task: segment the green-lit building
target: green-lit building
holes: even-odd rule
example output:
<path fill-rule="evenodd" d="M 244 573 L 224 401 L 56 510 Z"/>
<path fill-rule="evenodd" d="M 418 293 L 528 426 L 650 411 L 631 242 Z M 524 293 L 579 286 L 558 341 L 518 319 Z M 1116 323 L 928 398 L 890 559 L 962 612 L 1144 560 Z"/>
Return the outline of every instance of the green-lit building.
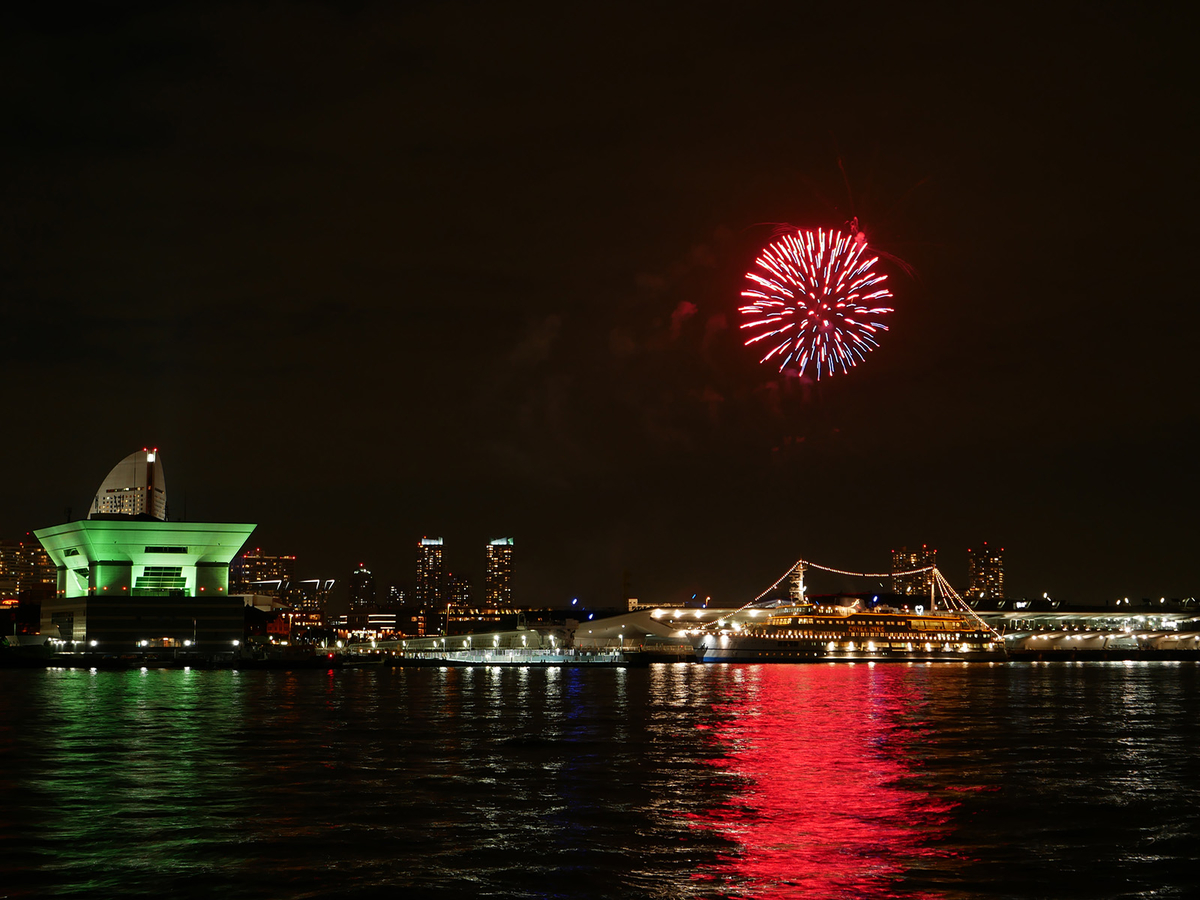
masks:
<path fill-rule="evenodd" d="M 42 633 L 75 642 L 77 648 L 109 652 L 134 648 L 195 647 L 199 651 L 224 649 L 243 637 L 244 600 L 228 593 L 229 564 L 251 534 L 255 525 L 175 522 L 113 516 L 73 522 L 34 532 L 57 567 L 58 581 L 56 596 L 42 604 Z"/>
<path fill-rule="evenodd" d="M 41 633 L 65 641 L 68 648 L 83 652 L 111 653 L 168 648 L 187 648 L 200 653 L 233 652 L 244 635 L 244 600 L 229 595 L 229 565 L 256 527 L 250 524 L 170 522 L 148 512 L 127 514 L 95 512 L 87 519 L 41 529 L 34 532 L 57 568 L 57 588 L 54 598 L 42 603 Z M 153 493 L 162 483 L 161 464 L 151 452 L 143 451 L 158 468 L 157 479 L 138 482 Z M 135 471 L 127 464 L 134 454 L 114 468 Z M 129 495 L 138 485 L 129 485 L 119 488 Z M 143 465 L 132 478 L 144 476 L 148 467 Z"/>

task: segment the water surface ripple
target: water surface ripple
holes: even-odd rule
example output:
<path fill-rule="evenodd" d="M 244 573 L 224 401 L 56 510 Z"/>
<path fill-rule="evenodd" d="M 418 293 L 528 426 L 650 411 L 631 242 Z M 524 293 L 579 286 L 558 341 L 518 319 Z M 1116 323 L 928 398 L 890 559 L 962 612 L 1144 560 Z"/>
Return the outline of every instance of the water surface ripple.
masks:
<path fill-rule="evenodd" d="M 0 672 L 0 897 L 388 897 L 472 898 L 1191 897 L 1200 881 L 1196 860 L 1200 843 L 1200 667 L 1187 663 L 980 665 L 658 665 L 645 669 L 392 669 L 303 672 L 11 670 Z"/>

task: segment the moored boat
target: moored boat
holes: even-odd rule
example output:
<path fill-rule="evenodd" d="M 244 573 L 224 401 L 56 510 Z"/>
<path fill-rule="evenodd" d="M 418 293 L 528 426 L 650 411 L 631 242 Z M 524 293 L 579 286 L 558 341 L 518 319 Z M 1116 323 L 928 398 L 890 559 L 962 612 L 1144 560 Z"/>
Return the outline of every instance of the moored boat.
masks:
<path fill-rule="evenodd" d="M 765 621 L 722 621 L 691 636 L 697 661 L 705 662 L 924 661 L 991 661 L 1007 659 L 1003 639 L 975 617 L 955 610 L 920 611 L 882 606 L 863 608 L 857 600 L 851 605 L 822 605 L 806 603 L 769 610 Z"/>
<path fill-rule="evenodd" d="M 848 595 L 809 599 L 804 596 L 804 569 L 813 568 L 846 576 L 884 577 L 877 573 L 854 573 L 822 566 L 801 560 L 756 600 L 727 617 L 690 633 L 697 662 L 942 661 L 1001 661 L 1008 658 L 1003 637 L 983 621 L 955 591 L 933 565 L 896 574 L 925 576 L 929 589 L 926 603 L 891 605 Z M 790 599 L 760 602 L 786 579 L 789 583 Z"/>

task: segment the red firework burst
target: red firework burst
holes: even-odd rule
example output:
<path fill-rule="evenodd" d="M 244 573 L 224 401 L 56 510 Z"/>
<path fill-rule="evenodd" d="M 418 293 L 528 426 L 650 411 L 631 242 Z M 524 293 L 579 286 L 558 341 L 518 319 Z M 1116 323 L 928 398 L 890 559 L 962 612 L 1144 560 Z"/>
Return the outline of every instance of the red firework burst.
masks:
<path fill-rule="evenodd" d="M 820 230 L 789 233 L 765 248 L 747 277 L 754 285 L 740 295 L 751 302 L 739 308 L 745 319 L 740 328 L 752 332 L 745 345 L 766 342 L 770 349 L 760 362 L 778 360 L 781 373 L 790 366 L 801 375 L 810 363 L 815 366 L 818 377 L 846 371 L 865 358 L 866 353 L 878 346 L 876 335 L 888 327 L 875 319 L 894 310 L 878 304 L 894 296 L 885 286 L 886 275 L 872 270 L 879 256 L 869 256 L 863 233 L 844 234 L 838 230 Z"/>

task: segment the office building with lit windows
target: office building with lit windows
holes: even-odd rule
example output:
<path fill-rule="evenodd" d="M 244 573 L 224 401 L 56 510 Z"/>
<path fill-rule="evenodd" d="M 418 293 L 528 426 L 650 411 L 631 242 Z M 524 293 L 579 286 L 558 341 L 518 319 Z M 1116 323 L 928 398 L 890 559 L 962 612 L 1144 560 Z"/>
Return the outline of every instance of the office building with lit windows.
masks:
<path fill-rule="evenodd" d="M 141 451 L 142 460 L 133 465 L 124 459 L 104 481 L 88 519 L 40 529 L 34 532 L 56 569 L 56 594 L 41 604 L 41 632 L 48 637 L 56 636 L 77 651 L 103 653 L 185 647 L 201 652 L 233 652 L 244 634 L 244 602 L 229 592 L 229 565 L 256 527 L 250 524 L 171 522 L 165 520 L 166 501 L 161 462 L 156 451 Z M 105 502 L 104 498 L 123 497 L 131 500 Z M 118 507 L 138 512 L 113 512 Z"/>
<path fill-rule="evenodd" d="M 991 600 L 1004 599 L 1003 548 L 989 547 L 986 541 L 979 549 L 968 549 L 968 585 L 965 597 L 972 599 L 987 599 Z"/>
<path fill-rule="evenodd" d="M 235 593 L 255 591 L 260 587 L 274 583 L 278 585 L 272 593 L 277 596 L 283 586 L 295 579 L 296 559 L 295 555 L 273 556 L 263 554 L 260 548 L 247 551 L 235 557 L 230 566 L 230 590 Z"/>
<path fill-rule="evenodd" d="M 467 607 L 472 604 L 473 596 L 470 580 L 467 576 L 456 575 L 451 572 L 447 572 L 444 578 L 443 587 L 443 595 L 447 604 L 453 607 Z"/>
<path fill-rule="evenodd" d="M 57 579 L 56 568 L 37 540 L 0 540 L 0 600 L 16 600 L 22 595 L 31 592 L 39 595 L 44 591 L 52 594 Z"/>
<path fill-rule="evenodd" d="M 418 606 L 431 610 L 440 608 L 445 605 L 443 575 L 443 539 L 423 537 L 418 543 L 416 568 L 415 599 Z"/>
<path fill-rule="evenodd" d="M 489 542 L 486 552 L 485 588 L 484 601 L 487 606 L 497 608 L 513 608 L 512 572 L 514 540 L 510 538 L 500 538 Z"/>
<path fill-rule="evenodd" d="M 899 595 L 929 595 L 932 589 L 933 576 L 931 571 L 914 572 L 907 574 L 912 570 L 935 566 L 937 550 L 923 545 L 919 550 L 909 550 L 905 547 L 892 551 L 892 592 Z"/>
<path fill-rule="evenodd" d="M 360 564 L 351 575 L 349 585 L 349 598 L 351 610 L 359 610 L 374 606 L 376 602 L 376 587 L 374 575 L 364 564 Z"/>
<path fill-rule="evenodd" d="M 798 562 L 789 573 L 787 578 L 788 590 L 788 598 L 790 602 L 798 604 L 804 602 L 805 596 L 804 565 Z"/>
<path fill-rule="evenodd" d="M 335 579 L 323 579 L 317 578 L 299 580 L 284 583 L 280 595 L 285 603 L 310 617 L 310 621 L 317 622 L 322 620 L 329 606 L 329 602 L 335 586 Z"/>

